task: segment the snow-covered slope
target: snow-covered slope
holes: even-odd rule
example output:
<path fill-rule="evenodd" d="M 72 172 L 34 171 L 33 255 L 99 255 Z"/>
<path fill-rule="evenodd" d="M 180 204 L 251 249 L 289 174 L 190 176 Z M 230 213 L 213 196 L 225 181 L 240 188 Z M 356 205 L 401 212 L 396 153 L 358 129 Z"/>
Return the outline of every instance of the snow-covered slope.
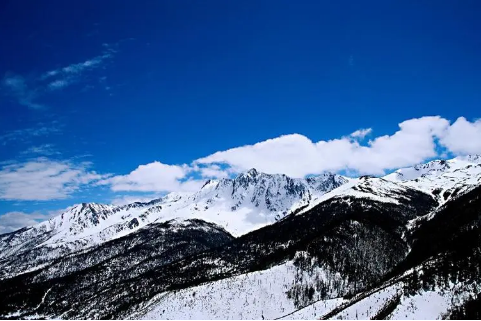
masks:
<path fill-rule="evenodd" d="M 369 292 L 369 295 L 362 294 L 349 301 L 341 302 L 326 313 L 321 313 L 314 316 L 318 318 L 334 320 L 364 320 L 375 319 L 398 320 L 433 320 L 446 319 L 454 308 L 464 305 L 463 304 L 481 292 L 481 286 L 479 283 L 463 282 L 449 283 L 445 285 L 435 286 L 431 286 L 408 293 L 405 289 L 410 286 L 404 281 L 400 281 L 387 286 L 382 286 Z M 302 315 L 308 314 L 301 309 L 297 314 Z"/>
<path fill-rule="evenodd" d="M 303 280 L 309 281 L 312 276 L 301 270 L 290 261 L 266 270 L 253 272 L 177 291 L 161 293 L 145 304 L 138 312 L 133 314 L 129 318 L 154 320 L 167 319 L 236 319 L 240 320 L 253 319 L 272 319 L 281 318 L 292 319 L 291 314 L 300 309 L 295 305 L 295 299 L 290 295 L 295 287 L 299 286 Z M 323 304 L 316 305 L 312 310 L 313 315 L 321 315 L 329 311 L 345 300 L 342 299 L 323 300 Z M 316 275 L 318 279 L 327 282 L 333 277 L 322 269 L 318 268 L 311 272 Z M 319 294 L 314 292 L 312 299 L 317 302 Z"/>
<path fill-rule="evenodd" d="M 401 202 L 409 201 L 408 192 L 414 190 L 428 194 L 437 201 L 439 206 L 443 205 L 448 201 L 471 190 L 481 184 L 481 155 L 469 155 L 446 160 L 436 160 L 423 164 L 416 165 L 412 167 L 403 168 L 382 177 L 364 176 L 357 178 L 352 178 L 346 183 L 335 189 L 321 195 L 315 195 L 309 205 L 303 208 L 302 212 L 306 212 L 321 203 L 333 198 L 353 197 L 360 199 L 366 199 L 389 203 L 398 204 Z"/>
<path fill-rule="evenodd" d="M 403 168 L 385 176 L 384 179 L 399 183 L 409 187 L 423 191 L 432 195 L 442 204 L 454 197 L 470 190 L 481 183 L 481 155 L 471 155 L 469 156 L 459 157 L 448 160 L 436 160 L 423 164 L 417 165 L 413 167 Z"/>
<path fill-rule="evenodd" d="M 316 196 L 307 206 L 302 208 L 298 213 L 300 214 L 308 212 L 315 207 L 329 200 L 335 199 L 350 204 L 354 199 L 359 200 L 373 201 L 396 205 L 409 203 L 415 198 L 417 199 L 421 195 L 427 196 L 430 200 L 432 198 L 429 194 L 402 182 L 398 182 L 378 177 L 364 176 L 356 179 L 351 179 L 345 184 L 333 190 L 322 195 Z"/>

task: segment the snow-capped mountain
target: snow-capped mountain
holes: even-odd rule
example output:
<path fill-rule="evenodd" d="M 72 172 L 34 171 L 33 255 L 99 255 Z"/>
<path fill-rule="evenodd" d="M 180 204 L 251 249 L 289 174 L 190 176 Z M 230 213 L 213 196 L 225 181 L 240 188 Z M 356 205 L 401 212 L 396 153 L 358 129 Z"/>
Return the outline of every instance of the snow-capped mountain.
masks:
<path fill-rule="evenodd" d="M 262 173 L 252 169 L 232 179 L 208 180 L 199 191 L 193 194 L 171 193 L 162 198 L 145 203 L 138 202 L 121 206 L 85 203 L 74 206 L 58 216 L 34 226 L 26 228 L 6 236 L 0 236 L 0 258 L 20 251 L 26 244 L 25 240 L 37 235 L 38 241 L 34 245 L 61 246 L 74 250 L 93 245 L 125 235 L 153 222 L 179 218 L 198 218 L 221 225 L 232 234 L 238 236 L 272 223 L 301 208 L 305 212 L 316 205 L 333 197 L 349 196 L 396 203 L 400 201 L 409 201 L 407 191 L 411 189 L 417 190 L 433 195 L 440 205 L 451 198 L 470 190 L 481 182 L 481 156 L 473 155 L 449 160 L 437 160 L 407 168 L 403 168 L 381 178 L 365 177 L 350 179 L 334 174 L 325 174 L 304 179 L 291 178 L 285 175 L 274 175 Z"/>
<path fill-rule="evenodd" d="M 307 207 L 302 210 L 304 212 L 329 199 L 334 198 L 341 198 L 346 196 L 381 201 L 379 202 L 396 203 L 410 201 L 409 195 L 411 191 L 419 191 L 427 194 L 435 199 L 439 206 L 454 198 L 467 192 L 481 184 L 481 155 L 469 155 L 446 160 L 434 160 L 427 163 L 416 165 L 412 167 L 402 168 L 382 177 L 364 176 L 357 178 L 352 178 L 347 182 L 339 187 L 321 195 L 316 195 Z"/>
<path fill-rule="evenodd" d="M 240 235 L 257 228 L 273 223 L 299 208 L 308 205 L 312 200 L 348 182 L 347 178 L 334 174 L 325 174 L 305 179 L 299 179 L 291 178 L 285 175 L 274 175 L 261 173 L 253 169 L 232 179 L 210 180 L 204 185 L 201 190 L 188 198 L 187 202 L 182 205 L 177 212 L 188 212 L 208 221 L 216 222 L 225 228 L 234 235 Z"/>
<path fill-rule="evenodd" d="M 162 198 L 145 203 L 138 202 L 121 206 L 106 205 L 93 203 L 83 203 L 72 207 L 60 215 L 42 223 L 0 236 L 0 259 L 12 256 L 27 255 L 32 258 L 28 262 L 29 266 L 40 265 L 55 258 L 124 236 L 154 222 L 162 222 L 174 219 L 199 219 L 218 224 L 234 235 L 240 235 L 274 222 L 300 207 L 308 205 L 313 197 L 317 197 L 347 182 L 347 178 L 334 174 L 326 174 L 305 179 L 295 179 L 282 175 L 265 174 L 252 169 L 232 179 L 210 180 L 197 192 L 193 194 L 171 193 Z M 0 263 L 3 270 L 0 277 L 9 271 L 15 273 L 25 270 L 25 267 L 17 265 L 15 269 L 9 263 L 14 257 Z"/>
<path fill-rule="evenodd" d="M 194 194 L 170 194 L 147 203 L 134 203 L 122 206 L 87 204 L 73 206 L 60 216 L 34 226 L 0 236 L 0 318 L 57 318 L 61 319 L 112 318 L 151 319 L 156 318 L 201 319 L 326 319 L 481 318 L 481 271 L 478 264 L 481 259 L 481 156 L 467 156 L 444 161 L 440 160 L 398 170 L 383 177 L 366 176 L 349 179 L 331 173 L 305 179 L 295 179 L 282 175 L 270 175 L 251 170 L 233 179 L 210 180 Z"/>
<path fill-rule="evenodd" d="M 468 191 L 481 183 L 481 155 L 470 155 L 447 160 L 437 160 L 407 168 L 400 169 L 384 177 L 384 179 L 393 181 L 431 194 L 442 204 L 453 197 L 460 194 Z"/>

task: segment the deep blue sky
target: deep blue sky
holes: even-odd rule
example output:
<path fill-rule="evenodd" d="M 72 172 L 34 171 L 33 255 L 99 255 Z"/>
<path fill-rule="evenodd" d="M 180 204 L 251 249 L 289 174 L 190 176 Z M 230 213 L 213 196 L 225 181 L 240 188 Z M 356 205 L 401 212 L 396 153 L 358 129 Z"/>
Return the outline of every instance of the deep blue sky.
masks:
<path fill-rule="evenodd" d="M 0 145 L 0 161 L 21 160 L 22 151 L 36 145 L 51 144 L 59 154 L 49 155 L 66 159 L 81 155 L 93 163 L 96 172 L 126 174 L 140 165 L 157 160 L 170 164 L 186 163 L 220 150 L 257 142 L 284 134 L 300 133 L 315 141 L 340 137 L 360 128 L 372 127 L 378 135 L 394 133 L 398 123 L 407 119 L 429 115 L 439 115 L 454 121 L 459 115 L 470 119 L 478 117 L 481 100 L 481 1 L 255 1 L 46 1 L 2 0 L 0 4 L 0 73 L 5 79 L 20 76 L 28 88 L 19 94 L 3 88 L 0 98 L 0 135 L 7 135 L 13 131 L 54 125 L 58 131 Z M 92 59 L 108 52 L 110 56 L 94 68 L 86 69 L 70 84 L 61 90 L 49 91 L 41 87 L 41 78 L 46 72 Z M 20 102 L 19 96 L 31 93 L 29 103 L 41 106 L 37 109 Z M 12 209 L 11 202 L 0 202 L 0 208 Z"/>

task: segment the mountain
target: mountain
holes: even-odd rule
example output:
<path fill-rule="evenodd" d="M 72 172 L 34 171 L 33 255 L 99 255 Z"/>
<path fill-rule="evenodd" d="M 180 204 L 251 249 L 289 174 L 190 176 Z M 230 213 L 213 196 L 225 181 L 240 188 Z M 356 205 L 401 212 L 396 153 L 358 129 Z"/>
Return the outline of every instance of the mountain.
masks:
<path fill-rule="evenodd" d="M 468 191 L 481 183 L 481 155 L 470 155 L 447 160 L 436 160 L 423 164 L 417 165 L 413 167 L 400 169 L 384 177 L 385 179 L 403 183 L 405 185 L 434 195 L 441 204 L 461 193 Z"/>
<path fill-rule="evenodd" d="M 210 180 L 197 192 L 193 194 L 171 193 L 162 198 L 143 203 L 139 202 L 121 206 L 86 203 L 73 206 L 60 215 L 31 227 L 27 227 L 12 233 L 0 235 L 0 278 L 4 278 L 39 267 L 62 256 L 82 250 L 124 236 L 150 224 L 175 219 L 193 219 L 200 218 L 206 221 L 218 224 L 234 235 L 240 235 L 274 222 L 300 207 L 308 205 L 312 198 L 323 194 L 347 182 L 347 178 L 334 174 L 325 174 L 305 179 L 296 179 L 281 175 L 268 175 L 252 169 L 232 179 Z"/>
<path fill-rule="evenodd" d="M 0 261 L 4 275 L 0 282 L 0 318 L 103 319 L 108 318 L 155 319 L 320 319 L 476 318 L 480 316 L 481 288 L 481 205 L 480 156 L 470 156 L 446 161 L 439 160 L 396 171 L 383 177 L 364 177 L 349 179 L 331 174 L 305 179 L 293 179 L 283 175 L 270 175 L 251 170 L 235 178 L 208 182 L 196 193 L 189 195 L 172 194 L 148 203 L 135 203 L 119 207 L 94 204 L 82 204 L 71 208 L 64 215 L 38 225 L 0 236 L 0 245 L 7 250 Z M 244 227 L 244 233 L 234 233 Z"/>

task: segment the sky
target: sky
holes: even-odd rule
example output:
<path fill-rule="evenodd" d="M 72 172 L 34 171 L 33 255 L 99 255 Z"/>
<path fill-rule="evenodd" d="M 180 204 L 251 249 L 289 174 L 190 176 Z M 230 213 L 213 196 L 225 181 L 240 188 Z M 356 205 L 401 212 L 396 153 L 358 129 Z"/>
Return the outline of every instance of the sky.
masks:
<path fill-rule="evenodd" d="M 3 0 L 0 6 L 0 234 L 60 214 L 66 207 L 80 202 L 123 203 L 154 198 L 169 192 L 191 192 L 200 188 L 206 179 L 229 177 L 254 167 L 263 172 L 302 177 L 329 171 L 352 176 L 364 174 L 382 175 L 390 171 L 434 159 L 481 153 L 481 19 L 481 3 L 475 0 L 457 1 L 263 1 L 115 1 Z"/>

